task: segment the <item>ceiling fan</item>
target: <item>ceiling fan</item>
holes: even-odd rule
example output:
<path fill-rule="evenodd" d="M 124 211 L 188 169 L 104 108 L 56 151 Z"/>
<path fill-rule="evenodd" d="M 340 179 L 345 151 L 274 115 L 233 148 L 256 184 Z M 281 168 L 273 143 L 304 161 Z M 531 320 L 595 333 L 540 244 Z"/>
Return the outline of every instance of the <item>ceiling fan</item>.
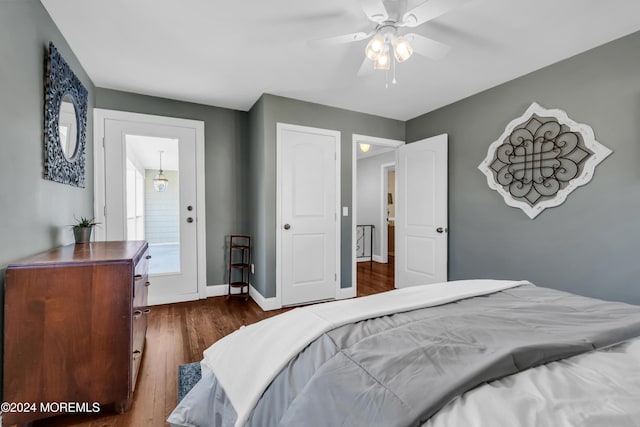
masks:
<path fill-rule="evenodd" d="M 407 30 L 420 26 L 471 0 L 427 0 L 415 7 L 408 10 L 408 0 L 361 0 L 363 10 L 369 20 L 374 25 L 373 29 L 367 32 L 363 31 L 322 39 L 321 42 L 330 44 L 355 42 L 370 39 L 365 50 L 365 63 L 373 60 L 373 69 L 382 70 L 389 70 L 393 62 L 404 62 L 415 53 L 433 59 L 440 59 L 449 51 L 450 46 Z"/>

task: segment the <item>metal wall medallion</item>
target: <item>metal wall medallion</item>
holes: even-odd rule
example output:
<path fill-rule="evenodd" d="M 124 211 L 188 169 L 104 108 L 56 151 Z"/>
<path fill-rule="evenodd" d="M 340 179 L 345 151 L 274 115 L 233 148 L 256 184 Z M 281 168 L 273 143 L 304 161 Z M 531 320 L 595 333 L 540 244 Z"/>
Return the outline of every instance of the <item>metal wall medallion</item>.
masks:
<path fill-rule="evenodd" d="M 85 187 L 85 153 L 88 91 L 73 72 L 52 43 L 50 43 L 46 66 L 45 85 L 44 132 L 44 178 L 50 180 L 79 187 Z"/>
<path fill-rule="evenodd" d="M 592 127 L 572 121 L 564 111 L 556 109 L 547 110 L 534 102 L 522 116 L 510 122 L 501 136 L 490 145 L 487 156 L 478 168 L 486 175 L 489 187 L 501 194 L 507 205 L 522 209 L 532 220 L 545 209 L 562 204 L 570 193 L 578 187 L 587 183 L 592 179 L 595 167 L 610 154 L 611 150 L 596 141 Z"/>

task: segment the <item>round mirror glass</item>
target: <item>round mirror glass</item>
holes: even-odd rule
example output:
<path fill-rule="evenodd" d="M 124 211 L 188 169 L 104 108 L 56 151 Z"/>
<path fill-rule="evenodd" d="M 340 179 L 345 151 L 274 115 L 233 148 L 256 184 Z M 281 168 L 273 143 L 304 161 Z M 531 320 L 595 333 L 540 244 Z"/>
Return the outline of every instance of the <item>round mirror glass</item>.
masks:
<path fill-rule="evenodd" d="M 74 104 L 71 95 L 67 94 L 62 98 L 59 114 L 59 137 L 62 151 L 67 159 L 73 158 L 76 152 L 77 144 L 77 130 L 76 113 Z"/>

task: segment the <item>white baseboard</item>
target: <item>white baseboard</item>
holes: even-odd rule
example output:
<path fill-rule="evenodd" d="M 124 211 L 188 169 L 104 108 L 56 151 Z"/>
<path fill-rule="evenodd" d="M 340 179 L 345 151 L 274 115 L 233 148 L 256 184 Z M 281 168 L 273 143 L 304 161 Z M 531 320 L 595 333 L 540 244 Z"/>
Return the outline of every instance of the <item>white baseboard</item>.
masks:
<path fill-rule="evenodd" d="M 210 285 L 206 286 L 206 296 L 207 298 L 227 295 L 227 291 L 228 285 L 224 284 L 219 284 L 221 285 Z"/>
<path fill-rule="evenodd" d="M 197 294 L 186 294 L 186 295 L 175 297 L 155 297 L 149 296 L 148 301 L 148 305 L 158 305 L 176 303 L 197 300 L 201 297 Z M 206 298 L 227 295 L 227 291 L 228 285 L 224 284 L 207 286 L 206 285 L 205 292 Z"/>
<path fill-rule="evenodd" d="M 282 307 L 279 303 L 276 297 L 266 298 L 251 285 L 249 291 L 250 296 L 258 305 L 263 311 L 267 311 L 279 309 Z M 148 305 L 158 305 L 191 301 L 199 299 L 197 294 L 189 294 L 181 297 L 169 299 L 170 298 L 149 298 Z M 222 296 L 227 295 L 228 289 L 228 285 L 224 284 L 212 285 L 206 286 L 206 298 Z M 356 296 L 356 290 L 353 286 L 348 288 L 340 288 L 336 293 L 336 300 L 352 298 Z M 239 290 L 232 290 L 233 293 L 239 293 Z"/>
<path fill-rule="evenodd" d="M 198 294 L 186 294 L 186 295 L 175 297 L 158 297 L 154 298 L 150 296 L 148 299 L 148 305 L 158 305 L 176 303 L 196 300 L 200 299 Z M 276 298 L 270 298 L 266 299 L 250 285 L 250 295 L 264 311 L 280 308 L 280 307 L 274 305 Z M 228 292 L 228 284 L 221 284 L 219 285 L 210 285 L 206 286 L 206 298 L 222 296 L 226 296 Z M 232 289 L 232 293 L 240 293 L 240 289 Z M 257 299 L 258 297 L 263 301 L 264 307 Z M 272 307 L 270 308 L 264 308 L 266 307 Z"/>
<path fill-rule="evenodd" d="M 220 285 L 208 285 L 206 288 L 206 298 L 222 296 L 226 296 L 228 292 L 228 284 L 222 284 Z M 233 288 L 231 291 L 232 294 L 236 294 L 241 293 L 241 288 Z"/>
<path fill-rule="evenodd" d="M 384 261 L 383 257 L 378 255 L 373 255 L 373 259 L 372 260 L 375 262 L 382 263 L 386 263 L 389 261 Z M 370 257 L 360 257 L 355 260 L 359 263 L 362 262 L 367 262 L 371 261 L 371 259 Z"/>
<path fill-rule="evenodd" d="M 258 305 L 263 311 L 275 310 L 282 307 L 277 298 L 276 297 L 266 298 L 258 291 L 251 285 L 249 291 L 251 297 Z"/>
<path fill-rule="evenodd" d="M 354 286 L 347 288 L 340 288 L 336 293 L 336 300 L 352 298 L 356 297 L 356 289 Z"/>

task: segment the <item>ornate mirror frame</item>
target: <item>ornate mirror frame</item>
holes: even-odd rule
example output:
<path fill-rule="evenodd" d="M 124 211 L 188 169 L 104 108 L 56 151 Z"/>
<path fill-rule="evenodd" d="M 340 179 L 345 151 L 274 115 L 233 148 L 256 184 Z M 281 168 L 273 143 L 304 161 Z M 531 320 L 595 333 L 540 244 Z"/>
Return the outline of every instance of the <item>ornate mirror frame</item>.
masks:
<path fill-rule="evenodd" d="M 499 138 L 490 145 L 487 156 L 478 167 L 486 176 L 489 187 L 501 195 L 507 205 L 522 209 L 532 220 L 545 209 L 562 204 L 570 193 L 579 187 L 588 183 L 593 178 L 595 167 L 613 152 L 597 141 L 591 127 L 571 120 L 564 111 L 557 109 L 546 109 L 534 102 L 523 115 L 511 121 Z"/>
<path fill-rule="evenodd" d="M 50 180 L 61 183 L 84 188 L 85 184 L 86 138 L 87 106 L 88 91 L 74 73 L 52 43 L 50 41 L 45 74 L 44 132 L 44 178 Z M 59 129 L 61 103 L 65 95 L 69 95 L 75 108 L 77 131 L 77 140 L 74 153 L 68 157 L 64 154 L 61 144 Z"/>

